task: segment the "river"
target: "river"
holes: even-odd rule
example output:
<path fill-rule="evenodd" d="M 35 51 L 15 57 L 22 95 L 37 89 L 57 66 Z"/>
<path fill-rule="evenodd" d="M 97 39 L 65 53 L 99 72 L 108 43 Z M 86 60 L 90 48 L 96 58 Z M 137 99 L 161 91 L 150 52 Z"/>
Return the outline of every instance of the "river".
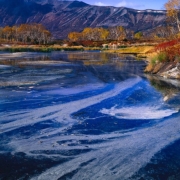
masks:
<path fill-rule="evenodd" d="M 0 52 L 0 180 L 12 179 L 53 180 L 63 180 L 67 179 L 78 180 L 137 180 L 141 179 L 162 180 L 170 179 L 175 180 L 180 179 L 180 82 L 176 80 L 165 79 L 142 73 L 147 62 L 141 60 L 137 60 L 134 56 L 124 56 L 117 54 L 111 54 L 100 52 L 63 52 L 41 53 L 23 52 L 25 53 L 14 53 Z"/>

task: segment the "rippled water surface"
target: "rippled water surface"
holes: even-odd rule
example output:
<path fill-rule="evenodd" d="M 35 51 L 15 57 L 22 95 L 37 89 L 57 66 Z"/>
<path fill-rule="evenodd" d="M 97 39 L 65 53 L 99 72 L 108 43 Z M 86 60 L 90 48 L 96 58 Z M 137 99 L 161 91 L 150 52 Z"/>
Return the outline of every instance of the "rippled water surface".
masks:
<path fill-rule="evenodd" d="M 55 52 L 47 54 L 39 53 L 6 53 L 0 52 L 0 179 L 5 180 L 23 179 L 44 180 L 62 180 L 66 179 L 81 180 L 124 180 L 128 179 L 133 180 L 140 179 L 163 180 L 167 179 L 174 180 L 180 179 L 180 93 L 179 89 L 180 85 L 179 81 L 173 80 L 161 79 L 156 77 L 144 75 L 143 70 L 146 64 L 144 61 L 140 61 L 131 56 L 121 56 L 117 54 L 108 54 L 100 52 Z"/>

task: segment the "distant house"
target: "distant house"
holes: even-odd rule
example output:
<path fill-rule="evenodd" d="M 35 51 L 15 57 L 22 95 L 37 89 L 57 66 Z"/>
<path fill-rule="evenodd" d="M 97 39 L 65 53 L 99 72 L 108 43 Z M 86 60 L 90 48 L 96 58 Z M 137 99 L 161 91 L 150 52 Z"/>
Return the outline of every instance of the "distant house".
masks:
<path fill-rule="evenodd" d="M 110 46 L 107 44 L 102 44 L 103 49 L 104 48 L 108 48 Z"/>
<path fill-rule="evenodd" d="M 68 44 L 64 44 L 61 46 L 65 47 L 68 47 Z"/>
<path fill-rule="evenodd" d="M 114 42 L 112 43 L 106 44 L 102 44 L 102 46 L 103 48 L 116 49 L 121 45 L 120 43 L 116 43 L 116 41 L 114 44 Z"/>
<path fill-rule="evenodd" d="M 110 43 L 109 46 L 109 48 L 113 49 L 117 49 L 118 47 L 119 45 L 120 47 L 120 43 Z"/>

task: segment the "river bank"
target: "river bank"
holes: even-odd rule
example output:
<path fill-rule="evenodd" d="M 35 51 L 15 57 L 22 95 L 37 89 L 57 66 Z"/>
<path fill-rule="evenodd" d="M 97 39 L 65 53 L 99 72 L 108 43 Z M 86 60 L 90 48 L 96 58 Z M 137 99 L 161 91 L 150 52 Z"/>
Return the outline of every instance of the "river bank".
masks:
<path fill-rule="evenodd" d="M 165 78 L 180 79 L 180 63 L 176 62 L 160 62 L 162 63 L 158 63 L 154 65 L 150 63 L 149 63 L 144 72 L 147 73 L 149 73 L 157 75 Z"/>
<path fill-rule="evenodd" d="M 133 45 L 131 46 L 126 47 L 122 48 L 114 49 L 109 49 L 105 50 L 105 52 L 112 53 L 130 54 L 132 54 L 140 58 L 148 58 L 150 54 L 148 53 L 155 47 L 151 45 L 143 45 L 135 46 L 137 45 Z"/>
<path fill-rule="evenodd" d="M 115 52 L 113 53 L 129 54 L 133 54 L 138 58 L 144 58 L 146 59 L 148 63 L 144 71 L 146 73 L 147 73 L 163 77 L 163 78 L 176 79 L 180 79 L 180 63 L 177 61 L 173 61 L 169 62 L 169 61 L 160 62 L 156 59 L 154 63 L 151 58 L 156 57 L 157 53 L 156 53 L 152 51 L 154 47 L 155 46 L 130 46 L 132 47 L 123 48 L 115 50 L 108 50 L 105 52 L 111 52 L 109 53 Z"/>
<path fill-rule="evenodd" d="M 89 47 L 77 46 L 55 45 L 10 45 L 6 44 L 8 45 L 1 45 L 0 47 L 0 51 L 15 52 L 44 52 L 61 51 L 76 51 L 93 50 L 101 50 L 101 48 L 99 47 Z"/>
<path fill-rule="evenodd" d="M 76 46 L 56 45 L 10 45 L 6 44 L 8 45 L 1 45 L 0 47 L 0 51 L 17 52 L 42 52 L 63 51 L 91 51 L 96 50 L 108 53 L 112 53 L 129 54 L 135 55 L 138 58 L 143 58 L 147 59 L 148 63 L 147 67 L 146 67 L 144 72 L 160 76 L 166 78 L 180 79 L 180 64 L 177 62 L 164 62 L 152 63 L 150 59 L 155 55 L 150 51 L 153 50 L 154 46 L 150 45 L 140 45 L 136 46 L 136 45 L 129 46 L 113 49 L 105 49 L 101 47 L 92 47 Z"/>
<path fill-rule="evenodd" d="M 97 50 L 109 53 L 114 53 L 129 54 L 133 54 L 139 57 L 147 57 L 148 52 L 154 48 L 154 46 L 152 45 L 142 45 L 144 44 L 136 45 L 137 44 L 127 46 L 123 46 L 115 48 L 104 48 L 103 46 L 91 47 L 87 47 L 79 45 L 80 46 L 68 46 L 67 44 L 61 45 L 57 44 L 51 45 L 26 45 L 6 44 L 2 44 L 4 45 L 0 45 L 0 51 L 17 52 L 43 52 L 62 51 L 84 51 L 93 50 Z"/>

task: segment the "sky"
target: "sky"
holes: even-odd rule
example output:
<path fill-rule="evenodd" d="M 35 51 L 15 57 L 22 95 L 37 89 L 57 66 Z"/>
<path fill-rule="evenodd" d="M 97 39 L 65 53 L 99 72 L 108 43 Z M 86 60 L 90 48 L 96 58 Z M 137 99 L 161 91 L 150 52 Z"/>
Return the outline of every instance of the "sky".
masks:
<path fill-rule="evenodd" d="M 109 5 L 112 6 L 120 7 L 121 6 L 128 7 L 136 9 L 141 9 L 139 10 L 146 9 L 153 9 L 160 10 L 164 9 L 164 4 L 169 0 L 79 0 L 92 5 L 109 6 Z"/>

